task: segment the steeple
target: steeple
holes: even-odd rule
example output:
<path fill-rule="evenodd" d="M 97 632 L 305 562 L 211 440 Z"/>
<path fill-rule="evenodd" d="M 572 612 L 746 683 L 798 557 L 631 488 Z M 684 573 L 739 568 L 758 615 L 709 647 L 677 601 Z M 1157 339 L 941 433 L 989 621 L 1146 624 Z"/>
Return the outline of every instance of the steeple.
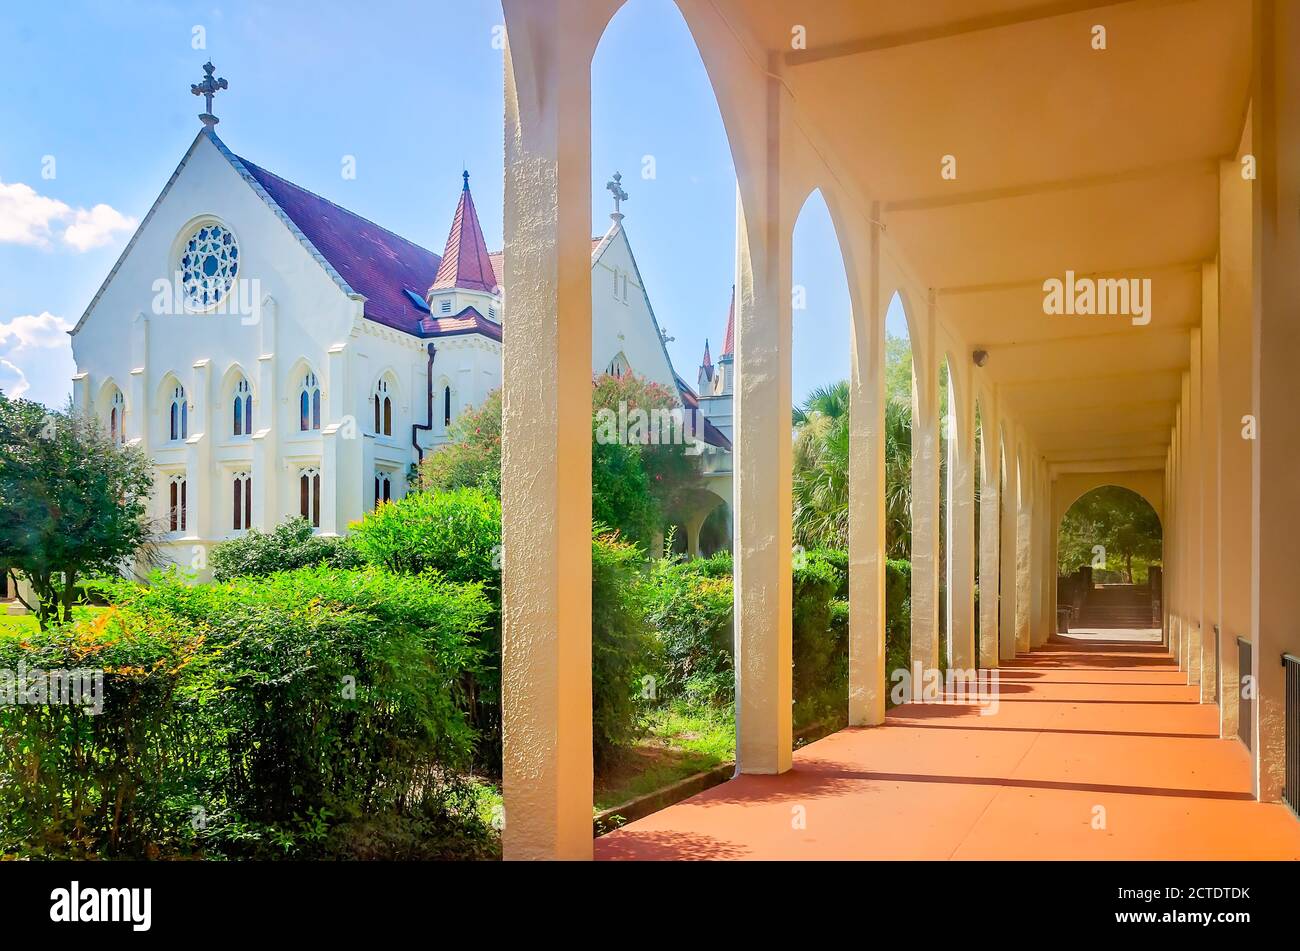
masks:
<path fill-rule="evenodd" d="M 701 395 L 706 395 L 706 386 L 712 383 L 714 373 L 714 369 L 710 352 L 708 339 L 706 337 L 704 352 L 698 375 L 698 386 Z"/>
<path fill-rule="evenodd" d="M 476 211 L 469 185 L 469 172 L 464 170 L 462 190 L 442 259 L 430 291 L 457 289 L 493 294 L 498 292 L 498 285 Z"/>
<path fill-rule="evenodd" d="M 721 356 L 722 359 L 734 358 L 735 314 L 735 286 L 733 285 L 732 293 L 725 335 L 723 350 Z"/>

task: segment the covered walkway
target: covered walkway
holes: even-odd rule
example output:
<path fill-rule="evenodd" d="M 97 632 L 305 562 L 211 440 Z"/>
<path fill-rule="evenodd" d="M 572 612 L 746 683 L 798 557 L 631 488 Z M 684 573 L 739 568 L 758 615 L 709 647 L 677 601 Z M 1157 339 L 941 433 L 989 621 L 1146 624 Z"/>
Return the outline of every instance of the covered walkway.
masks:
<path fill-rule="evenodd" d="M 1296 820 L 1277 802 L 1300 802 L 1299 691 L 1287 703 L 1287 678 L 1300 676 L 1299 599 L 1300 415 L 1295 412 L 1300 351 L 1300 0 L 967 0 L 961 4 L 674 0 L 708 72 L 736 172 L 734 645 L 739 779 L 606 840 L 598 850 L 809 854 L 1204 856 L 1300 855 Z M 502 657 L 504 852 L 509 859 L 592 858 L 591 387 L 592 55 L 624 0 L 504 0 L 506 48 L 504 330 Z M 792 756 L 792 237 L 799 212 L 814 189 L 827 201 L 850 293 L 848 722 L 854 727 Z M 1083 494 L 1102 484 L 1129 487 L 1151 503 L 1163 527 L 1159 646 L 1085 647 L 1051 643 L 1056 627 L 1059 518 Z M 885 320 L 896 295 L 904 310 L 912 352 L 910 593 L 910 667 L 1006 670 L 1000 714 L 906 707 L 887 715 Z M 790 829 L 795 805 L 806 805 L 807 830 Z M 1106 829 L 1091 829 L 1093 806 L 1106 807 Z"/>
<path fill-rule="evenodd" d="M 1198 692 L 1159 641 L 1159 630 L 1122 642 L 1110 632 L 1056 639 L 1000 668 L 999 712 L 985 717 L 974 705 L 908 704 L 889 711 L 884 728 L 846 729 L 794 753 L 794 768 L 780 775 L 744 775 L 596 840 L 597 859 L 1300 859 L 1300 827 L 1284 805 L 1257 802 L 1251 790 L 1250 755 L 1236 740 L 1219 738 L 1217 709 L 1199 702 Z"/>

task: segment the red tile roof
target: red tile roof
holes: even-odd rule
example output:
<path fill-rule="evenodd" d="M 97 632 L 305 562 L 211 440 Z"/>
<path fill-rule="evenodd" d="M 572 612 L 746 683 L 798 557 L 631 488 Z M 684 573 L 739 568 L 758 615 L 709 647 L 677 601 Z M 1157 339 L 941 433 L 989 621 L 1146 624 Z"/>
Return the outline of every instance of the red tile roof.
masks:
<path fill-rule="evenodd" d="M 484 317 L 471 306 L 454 316 L 442 317 L 426 316 L 420 323 L 420 331 L 423 336 L 440 337 L 477 333 L 497 341 L 502 340 L 502 332 L 499 324 Z"/>
<path fill-rule="evenodd" d="M 430 290 L 439 290 L 455 288 L 492 293 L 496 292 L 499 286 L 492 260 L 488 252 L 470 191 L 467 172 L 464 172 L 464 184 L 440 265 Z"/>

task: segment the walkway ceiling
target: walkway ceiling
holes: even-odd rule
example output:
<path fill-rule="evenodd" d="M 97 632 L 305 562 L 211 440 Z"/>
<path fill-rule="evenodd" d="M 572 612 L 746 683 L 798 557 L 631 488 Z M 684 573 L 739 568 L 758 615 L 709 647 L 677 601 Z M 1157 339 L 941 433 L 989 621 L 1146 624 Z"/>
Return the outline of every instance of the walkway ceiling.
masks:
<path fill-rule="evenodd" d="M 1147 0 L 1043 3 L 1026 0 L 937 0 L 915 3 L 863 3 L 859 0 L 830 0 L 798 5 L 798 20 L 785 0 L 713 0 L 730 23 L 745 23 L 759 44 L 783 60 L 799 123 L 861 199 L 881 201 L 890 240 L 918 281 L 937 290 L 940 319 L 965 344 L 991 353 L 984 371 L 1055 469 L 1163 468 L 1183 372 L 1189 364 L 1189 330 L 1201 321 L 1201 265 L 1215 258 L 1218 227 L 1218 162 L 1236 156 L 1249 97 L 1250 7 L 1246 0 Z M 1049 316 L 1043 312 L 1043 280 L 1079 276 L 1150 278 L 1153 319 L 1144 327 L 1125 317 Z M 1092 49 L 1093 24 L 1106 27 L 1107 50 Z M 807 50 L 791 50 L 792 28 L 806 29 Z M 957 158 L 957 180 L 940 176 L 945 155 Z"/>

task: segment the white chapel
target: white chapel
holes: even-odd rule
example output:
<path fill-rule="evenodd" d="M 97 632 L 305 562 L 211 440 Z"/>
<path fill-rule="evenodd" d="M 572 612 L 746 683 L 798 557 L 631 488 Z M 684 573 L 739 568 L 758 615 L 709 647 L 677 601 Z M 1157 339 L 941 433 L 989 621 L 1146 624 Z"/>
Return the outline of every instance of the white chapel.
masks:
<path fill-rule="evenodd" d="M 207 63 L 205 80 L 191 89 L 207 98 L 201 129 L 70 335 L 77 368 L 72 395 L 77 409 L 97 415 L 115 439 L 143 448 L 155 461 L 156 514 L 164 530 L 163 558 L 203 575 L 209 546 L 300 514 L 324 534 L 340 534 L 375 505 L 403 495 L 418 460 L 445 442 L 450 422 L 501 385 L 502 327 L 510 321 L 501 284 L 503 256 L 486 247 L 466 171 L 444 251 L 438 255 L 233 153 L 216 134 L 211 96 L 227 86 Z M 722 356 L 713 364 L 706 345 L 696 393 L 674 370 L 629 242 L 617 201 L 626 199 L 617 176 L 609 185 L 617 200 L 608 231 L 592 240 L 593 373 L 635 373 L 679 393 L 684 410 L 698 412 L 707 490 L 692 511 L 677 513 L 688 552 L 699 553 L 701 525 L 712 510 L 731 503 L 731 437 L 734 301 Z"/>

